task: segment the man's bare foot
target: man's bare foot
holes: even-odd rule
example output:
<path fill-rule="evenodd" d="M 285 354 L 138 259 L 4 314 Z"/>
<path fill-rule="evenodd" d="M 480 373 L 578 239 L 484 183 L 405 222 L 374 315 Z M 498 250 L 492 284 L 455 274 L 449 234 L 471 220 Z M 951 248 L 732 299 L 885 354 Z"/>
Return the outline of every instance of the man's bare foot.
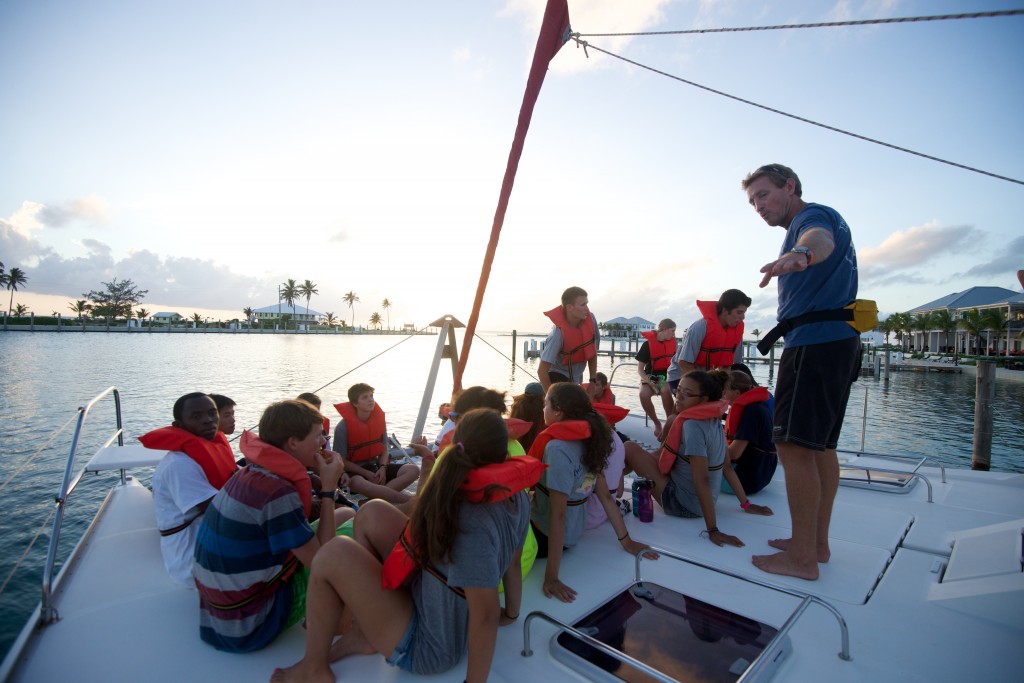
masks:
<path fill-rule="evenodd" d="M 275 669 L 270 679 L 271 683 L 334 683 L 336 679 L 329 667 L 317 668 L 313 668 L 306 666 L 305 659 L 290 667 L 283 669 L 279 668 Z"/>
<path fill-rule="evenodd" d="M 819 575 L 817 564 L 812 562 L 810 566 L 796 563 L 788 552 L 781 552 L 773 555 L 756 555 L 752 557 L 752 563 L 761 570 L 769 573 L 794 577 L 809 580 L 817 580 Z"/>
<path fill-rule="evenodd" d="M 353 622 L 353 627 L 343 636 L 339 638 L 333 643 L 329 652 L 329 662 L 335 662 L 348 656 L 362 654 L 367 655 L 376 653 L 377 651 L 369 642 L 365 637 L 360 629 Z"/>
<path fill-rule="evenodd" d="M 792 539 L 773 539 L 768 541 L 768 545 L 776 549 L 783 551 L 788 551 Z M 818 554 L 817 561 L 820 563 L 827 563 L 830 559 L 830 549 L 826 544 L 826 546 L 818 548 Z"/>
<path fill-rule="evenodd" d="M 656 439 L 660 439 L 662 435 L 663 428 L 661 422 L 655 422 L 653 430 L 654 435 Z"/>

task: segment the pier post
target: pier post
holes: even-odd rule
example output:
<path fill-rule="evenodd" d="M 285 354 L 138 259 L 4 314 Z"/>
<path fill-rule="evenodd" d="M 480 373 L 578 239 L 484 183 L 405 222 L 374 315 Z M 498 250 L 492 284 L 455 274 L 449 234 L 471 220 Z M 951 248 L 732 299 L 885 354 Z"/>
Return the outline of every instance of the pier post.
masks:
<path fill-rule="evenodd" d="M 514 328 L 512 331 L 512 364 L 515 365 L 516 361 L 516 350 L 517 336 L 517 332 Z"/>
<path fill-rule="evenodd" d="M 993 408 L 995 389 L 995 361 L 989 360 L 979 360 L 977 365 L 975 419 L 972 460 L 971 470 L 989 471 L 990 467 L 993 423 Z"/>
<path fill-rule="evenodd" d="M 887 345 L 885 352 L 884 371 L 884 380 L 887 384 L 890 379 L 890 362 L 891 352 Z"/>

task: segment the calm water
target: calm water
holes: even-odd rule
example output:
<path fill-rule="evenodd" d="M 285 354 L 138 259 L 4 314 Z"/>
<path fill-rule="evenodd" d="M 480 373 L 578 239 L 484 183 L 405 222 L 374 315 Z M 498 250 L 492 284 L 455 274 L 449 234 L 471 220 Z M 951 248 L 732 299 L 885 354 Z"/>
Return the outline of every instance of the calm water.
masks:
<path fill-rule="evenodd" d="M 61 480 L 71 438 L 69 429 L 51 441 L 54 431 L 75 416 L 75 410 L 112 384 L 121 392 L 126 441 L 171 422 L 171 406 L 178 396 L 193 391 L 224 393 L 237 401 L 237 426 L 252 427 L 268 402 L 315 390 L 324 401 L 325 414 L 338 418 L 329 404 L 344 401 L 347 387 L 360 380 L 376 387 L 376 398 L 387 413 L 388 427 L 404 441 L 411 436 L 437 339 L 433 337 L 318 335 L 31 333 L 0 333 L 0 416 L 0 497 L 6 510 L 0 521 L 0 583 L 24 554 L 25 561 L 0 596 L 0 655 L 5 653 L 39 598 L 39 580 L 49 534 L 48 518 Z M 841 448 L 861 448 L 861 421 L 867 392 L 866 450 L 932 456 L 954 466 L 970 466 L 974 409 L 974 377 L 967 375 L 895 373 L 887 386 L 868 377 L 855 384 Z M 512 336 L 488 333 L 475 340 L 464 385 L 483 384 L 516 394 L 535 377 L 536 360 L 522 361 L 522 337 L 517 348 L 518 367 L 511 365 Z M 997 382 L 992 469 L 1024 472 L 1024 425 L 1024 383 Z M 68 550 L 86 526 L 116 477 L 114 473 L 87 476 L 74 494 L 61 539 Z M 94 430 L 84 435 L 85 457 L 114 429 L 112 402 L 107 400 L 89 417 Z M 614 380 L 618 403 L 637 410 L 635 361 L 615 371 Z M 430 405 L 447 400 L 453 376 L 445 360 Z M 771 386 L 768 366 L 752 365 L 759 382 Z M 428 416 L 425 433 L 432 437 L 440 425 L 433 413 Z M 45 533 L 26 555 L 27 546 L 45 522 Z M 598 366 L 611 376 L 612 361 L 603 355 Z"/>

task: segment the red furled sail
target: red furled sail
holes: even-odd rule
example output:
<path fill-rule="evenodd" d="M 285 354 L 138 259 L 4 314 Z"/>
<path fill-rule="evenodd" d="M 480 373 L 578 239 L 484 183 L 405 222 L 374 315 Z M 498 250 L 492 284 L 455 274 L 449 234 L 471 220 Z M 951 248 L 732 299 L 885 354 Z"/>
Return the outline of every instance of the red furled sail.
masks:
<path fill-rule="evenodd" d="M 478 285 L 471 315 L 467 324 L 465 336 L 454 383 L 453 393 L 461 390 L 462 378 L 466 367 L 473 338 L 497 245 L 533 111 L 550 62 L 569 38 L 570 27 L 567 0 L 548 0 L 541 27 L 512 145 L 509 156 Z"/>

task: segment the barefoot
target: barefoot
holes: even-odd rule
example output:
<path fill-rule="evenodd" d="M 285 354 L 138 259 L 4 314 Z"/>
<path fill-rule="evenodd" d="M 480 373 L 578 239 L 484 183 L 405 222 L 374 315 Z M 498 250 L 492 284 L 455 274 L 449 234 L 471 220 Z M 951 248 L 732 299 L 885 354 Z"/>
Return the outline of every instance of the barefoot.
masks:
<path fill-rule="evenodd" d="M 773 539 L 768 541 L 768 545 L 776 549 L 784 551 L 788 550 L 792 539 Z M 820 563 L 827 563 L 830 559 L 830 548 L 826 545 L 824 546 L 819 546 L 817 560 Z"/>
<path fill-rule="evenodd" d="M 358 625 L 353 622 L 352 626 L 345 635 L 335 641 L 331 647 L 328 658 L 330 662 L 335 662 L 351 655 L 365 654 L 364 655 L 374 654 L 378 651 L 368 642 Z"/>
<path fill-rule="evenodd" d="M 318 668 L 312 669 L 306 666 L 305 659 L 292 666 L 285 669 L 279 668 L 275 669 L 270 679 L 271 683 L 334 683 L 336 679 L 329 667 Z"/>
<path fill-rule="evenodd" d="M 660 440 L 662 434 L 663 428 L 661 422 L 655 422 L 654 426 L 653 431 L 655 438 Z"/>
<path fill-rule="evenodd" d="M 817 564 L 813 563 L 809 566 L 795 562 L 787 552 L 781 552 L 773 555 L 756 555 L 752 557 L 752 563 L 761 570 L 769 573 L 794 577 L 809 580 L 817 580 L 819 575 Z"/>

